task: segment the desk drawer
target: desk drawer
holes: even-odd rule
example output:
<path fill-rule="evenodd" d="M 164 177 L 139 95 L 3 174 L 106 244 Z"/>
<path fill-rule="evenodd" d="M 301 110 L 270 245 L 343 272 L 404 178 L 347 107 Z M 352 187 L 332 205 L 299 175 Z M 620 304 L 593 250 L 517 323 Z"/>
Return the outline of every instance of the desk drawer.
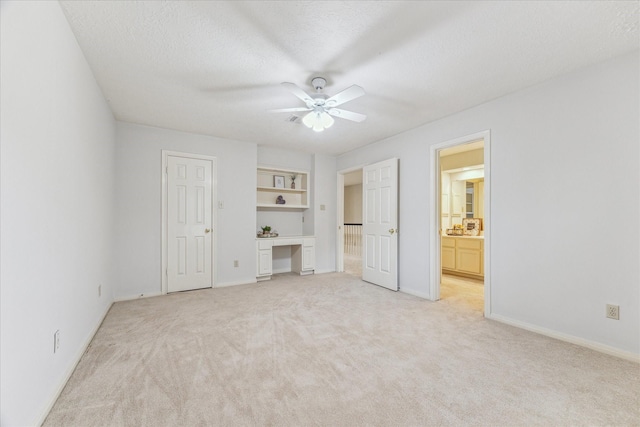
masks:
<path fill-rule="evenodd" d="M 256 243 L 258 243 L 258 249 L 271 249 L 274 242 L 266 240 L 262 241 L 260 240 Z"/>

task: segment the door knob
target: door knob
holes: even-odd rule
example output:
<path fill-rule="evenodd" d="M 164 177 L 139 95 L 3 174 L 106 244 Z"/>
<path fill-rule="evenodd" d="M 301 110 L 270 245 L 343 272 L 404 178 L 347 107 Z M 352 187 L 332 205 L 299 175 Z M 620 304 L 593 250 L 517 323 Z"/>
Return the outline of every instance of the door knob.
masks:
<path fill-rule="evenodd" d="M 395 232 L 396 234 L 398 230 L 396 229 L 391 228 L 393 229 L 389 229 L 389 232 L 392 236 Z"/>
<path fill-rule="evenodd" d="M 205 229 L 205 233 L 210 233 L 211 231 L 211 229 L 207 228 Z"/>

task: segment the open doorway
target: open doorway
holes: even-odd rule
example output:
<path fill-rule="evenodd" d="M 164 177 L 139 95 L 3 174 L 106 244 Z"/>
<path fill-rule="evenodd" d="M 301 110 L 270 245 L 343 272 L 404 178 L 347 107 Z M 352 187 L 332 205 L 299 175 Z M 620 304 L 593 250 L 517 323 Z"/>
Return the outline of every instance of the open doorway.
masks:
<path fill-rule="evenodd" d="M 442 143 L 432 147 L 431 212 L 431 230 L 434 237 L 431 241 L 431 295 L 433 300 L 446 299 L 455 304 L 463 304 L 482 313 L 486 316 L 490 314 L 490 300 L 489 261 L 490 257 L 489 234 L 489 189 L 490 171 L 489 152 L 490 146 L 489 131 Z"/>
<path fill-rule="evenodd" d="M 483 267 L 484 237 L 483 223 L 484 217 L 484 141 L 480 140 L 439 150 L 440 180 L 440 223 L 441 245 L 441 265 L 440 298 L 454 304 L 463 305 L 476 311 L 484 312 L 484 271 Z"/>
<path fill-rule="evenodd" d="M 347 273 L 362 278 L 362 221 L 363 217 L 362 202 L 362 179 L 363 170 L 361 166 L 338 172 L 337 179 L 338 201 L 337 205 L 338 213 L 337 258 L 336 271 Z"/>

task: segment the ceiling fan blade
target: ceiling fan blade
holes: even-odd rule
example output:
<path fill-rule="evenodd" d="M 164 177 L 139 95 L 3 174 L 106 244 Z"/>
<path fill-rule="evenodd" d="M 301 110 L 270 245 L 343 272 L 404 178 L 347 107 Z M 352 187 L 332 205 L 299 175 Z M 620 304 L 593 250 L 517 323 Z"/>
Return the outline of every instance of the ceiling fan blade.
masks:
<path fill-rule="evenodd" d="M 267 111 L 275 113 L 280 112 L 296 112 L 309 111 L 313 110 L 311 108 L 301 107 L 297 107 L 295 108 L 277 109 L 269 110 Z"/>
<path fill-rule="evenodd" d="M 325 101 L 325 105 L 329 107 L 334 107 L 342 104 L 359 97 L 364 95 L 365 93 L 364 89 L 357 85 L 353 85 L 348 88 L 329 98 Z"/>
<path fill-rule="evenodd" d="M 314 102 L 312 97 L 305 92 L 296 85 L 292 83 L 286 82 L 284 82 L 280 84 L 285 87 L 292 93 L 308 105 L 313 103 Z"/>
<path fill-rule="evenodd" d="M 353 121 L 357 122 L 361 122 L 365 120 L 367 116 L 363 114 L 353 112 L 341 109 L 333 108 L 326 110 L 326 112 L 331 115 L 336 117 Z"/>

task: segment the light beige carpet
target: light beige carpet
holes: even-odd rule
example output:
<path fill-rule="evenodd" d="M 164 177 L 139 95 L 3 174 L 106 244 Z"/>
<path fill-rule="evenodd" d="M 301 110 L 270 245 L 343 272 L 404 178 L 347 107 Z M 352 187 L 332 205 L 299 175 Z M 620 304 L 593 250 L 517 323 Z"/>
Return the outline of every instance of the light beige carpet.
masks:
<path fill-rule="evenodd" d="M 344 272 L 360 278 L 362 277 L 362 259 L 361 255 L 355 255 L 344 253 Z"/>
<path fill-rule="evenodd" d="M 424 425 L 481 426 L 618 426 L 639 424 L 640 368 L 636 364 L 484 319 L 480 313 L 460 304 L 427 301 L 367 284 L 348 274 L 326 274 L 302 277 L 287 274 L 259 284 L 189 292 L 115 304 L 45 422 L 45 426 L 280 426 L 420 426 Z"/>

